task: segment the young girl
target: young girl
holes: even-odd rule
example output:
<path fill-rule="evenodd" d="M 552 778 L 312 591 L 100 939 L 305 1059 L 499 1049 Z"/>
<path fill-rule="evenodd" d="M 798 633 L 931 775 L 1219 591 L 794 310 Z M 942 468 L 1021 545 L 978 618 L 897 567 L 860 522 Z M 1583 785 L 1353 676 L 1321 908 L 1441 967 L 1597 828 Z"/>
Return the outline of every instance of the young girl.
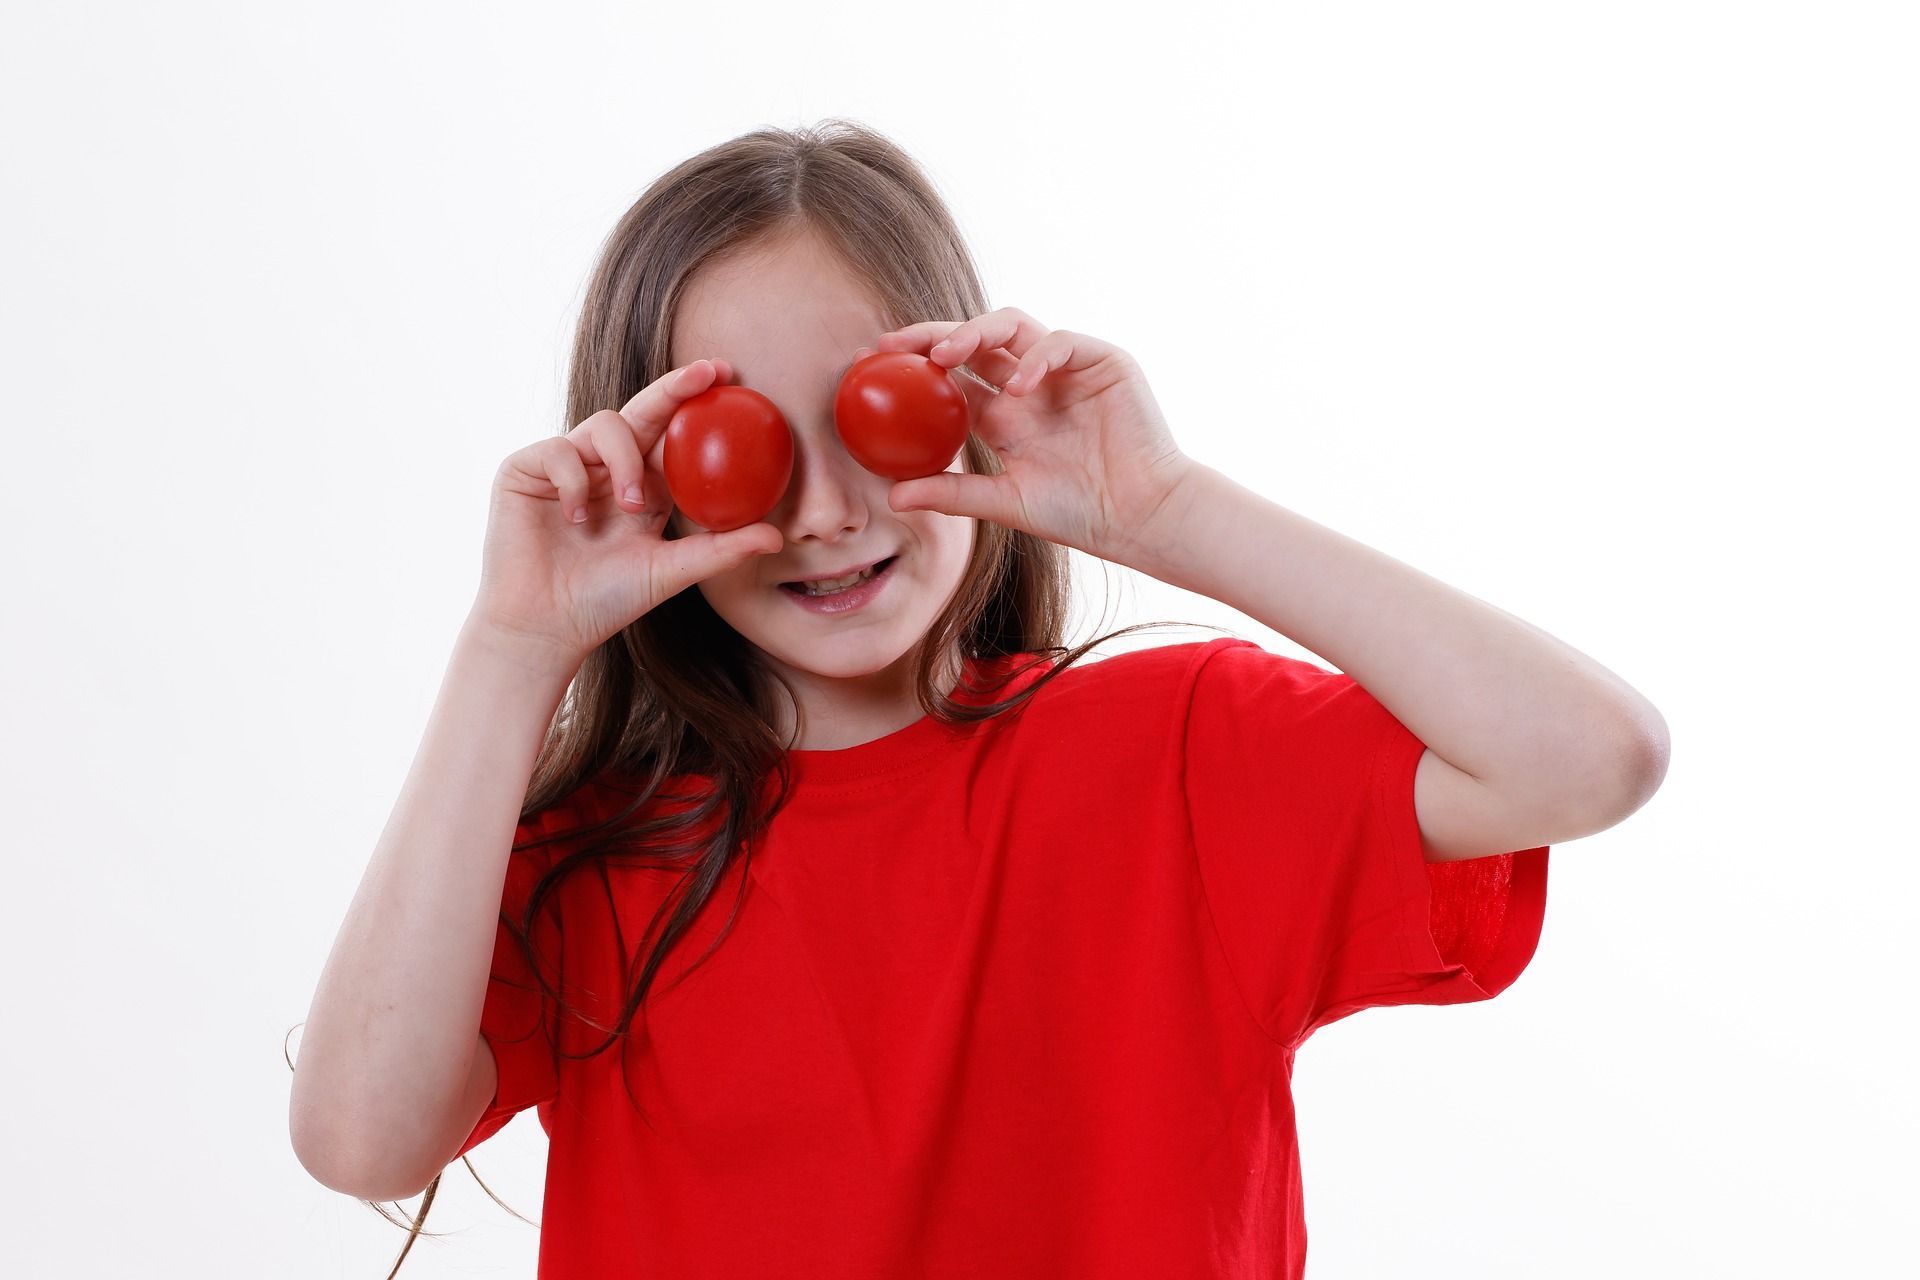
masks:
<path fill-rule="evenodd" d="M 374 1200 L 435 1191 L 441 1170 L 531 1106 L 550 1139 L 538 1273 L 546 1280 L 724 1276 L 1131 1277 L 1302 1275 L 1306 1238 L 1289 1084 L 1295 1052 L 1316 1028 L 1368 1006 L 1485 1000 L 1511 984 L 1533 954 L 1542 921 L 1549 845 L 1607 828 L 1645 801 L 1665 768 L 1661 717 L 1613 674 L 1522 621 L 1273 504 L 1180 452 L 1135 360 L 1110 343 L 988 305 L 956 226 L 913 161 L 867 128 L 833 120 L 814 130 L 751 132 L 662 176 L 615 227 L 589 288 L 574 350 L 566 433 L 513 452 L 496 472 L 480 585 L 414 766 L 330 957 L 305 1030 L 292 1103 L 299 1158 L 326 1185 Z M 699 528 L 671 506 L 661 469 L 662 432 L 679 404 L 724 381 L 772 398 L 795 432 L 793 478 L 765 521 L 722 533 Z M 974 429 L 946 473 L 897 483 L 861 469 L 836 437 L 832 408 L 839 375 L 869 350 L 923 352 L 964 384 Z M 1343 675 L 1226 636 L 1077 661 L 1109 635 L 1068 648 L 1067 546 L 1225 601 L 1340 664 Z M 817 597 L 802 585 L 858 571 L 872 582 Z"/>

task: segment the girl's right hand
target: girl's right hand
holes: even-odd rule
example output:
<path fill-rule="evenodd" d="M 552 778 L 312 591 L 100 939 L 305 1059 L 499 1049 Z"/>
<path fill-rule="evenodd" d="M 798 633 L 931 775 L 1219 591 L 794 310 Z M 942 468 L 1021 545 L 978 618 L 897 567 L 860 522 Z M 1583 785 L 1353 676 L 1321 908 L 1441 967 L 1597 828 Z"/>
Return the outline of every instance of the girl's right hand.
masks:
<path fill-rule="evenodd" d="M 601 409 L 563 436 L 549 437 L 509 455 L 495 473 L 480 584 L 470 620 L 510 643 L 524 645 L 572 674 L 593 649 L 662 602 L 702 579 L 783 547 L 784 533 L 765 521 L 724 532 L 698 531 L 676 539 L 664 537 L 671 501 L 655 452 L 662 433 L 680 404 L 728 377 L 726 362 L 702 360 L 675 369 L 641 390 L 618 411 Z M 572 518 L 583 507 L 584 523 Z"/>

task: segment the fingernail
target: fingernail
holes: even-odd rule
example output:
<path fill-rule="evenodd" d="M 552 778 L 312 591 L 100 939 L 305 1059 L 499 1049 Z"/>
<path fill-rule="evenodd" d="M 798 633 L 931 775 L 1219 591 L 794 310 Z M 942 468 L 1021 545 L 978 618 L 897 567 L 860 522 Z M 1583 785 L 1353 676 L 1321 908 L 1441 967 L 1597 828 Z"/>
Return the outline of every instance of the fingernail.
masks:
<path fill-rule="evenodd" d="M 572 516 L 573 522 L 577 523 L 584 522 L 587 517 L 587 509 L 583 506 L 575 509 Z"/>
<path fill-rule="evenodd" d="M 943 340 L 935 345 L 933 350 L 939 350 L 948 348 L 952 345 L 950 340 Z"/>
<path fill-rule="evenodd" d="M 629 484 L 625 490 L 625 499 L 630 503 L 637 505 L 641 502 L 639 488 L 637 484 Z"/>

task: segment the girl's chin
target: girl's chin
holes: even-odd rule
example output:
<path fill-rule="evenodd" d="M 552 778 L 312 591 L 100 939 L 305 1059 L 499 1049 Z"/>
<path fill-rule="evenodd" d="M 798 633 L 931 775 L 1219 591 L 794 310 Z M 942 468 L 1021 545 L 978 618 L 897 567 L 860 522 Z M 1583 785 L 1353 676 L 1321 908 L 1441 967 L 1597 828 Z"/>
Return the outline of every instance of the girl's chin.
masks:
<path fill-rule="evenodd" d="M 755 640 L 755 646 L 785 666 L 826 678 L 855 679 L 876 675 L 893 667 L 912 653 L 914 636 L 905 634 L 899 626 L 874 624 L 849 625 L 840 631 L 832 619 L 808 619 L 796 624 L 789 607 L 787 619 L 757 618 L 763 640 Z"/>

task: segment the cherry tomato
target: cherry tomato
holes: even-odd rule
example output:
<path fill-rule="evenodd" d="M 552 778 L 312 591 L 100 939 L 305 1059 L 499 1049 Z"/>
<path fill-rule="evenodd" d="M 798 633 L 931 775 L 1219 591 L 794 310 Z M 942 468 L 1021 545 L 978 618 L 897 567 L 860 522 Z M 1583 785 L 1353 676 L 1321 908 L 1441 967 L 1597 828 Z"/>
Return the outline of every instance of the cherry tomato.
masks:
<path fill-rule="evenodd" d="M 684 402 L 670 419 L 663 436 L 661 463 L 672 503 L 691 520 L 709 531 L 721 532 L 754 523 L 765 517 L 779 501 L 790 481 L 795 449 L 789 425 L 772 401 L 754 390 L 734 384 L 718 384 Z"/>
<path fill-rule="evenodd" d="M 835 429 L 848 452 L 867 470 L 896 481 L 936 474 L 947 468 L 966 440 L 970 420 L 968 400 L 950 372 L 917 352 L 874 352 L 854 363 L 842 378 L 835 399 Z"/>

